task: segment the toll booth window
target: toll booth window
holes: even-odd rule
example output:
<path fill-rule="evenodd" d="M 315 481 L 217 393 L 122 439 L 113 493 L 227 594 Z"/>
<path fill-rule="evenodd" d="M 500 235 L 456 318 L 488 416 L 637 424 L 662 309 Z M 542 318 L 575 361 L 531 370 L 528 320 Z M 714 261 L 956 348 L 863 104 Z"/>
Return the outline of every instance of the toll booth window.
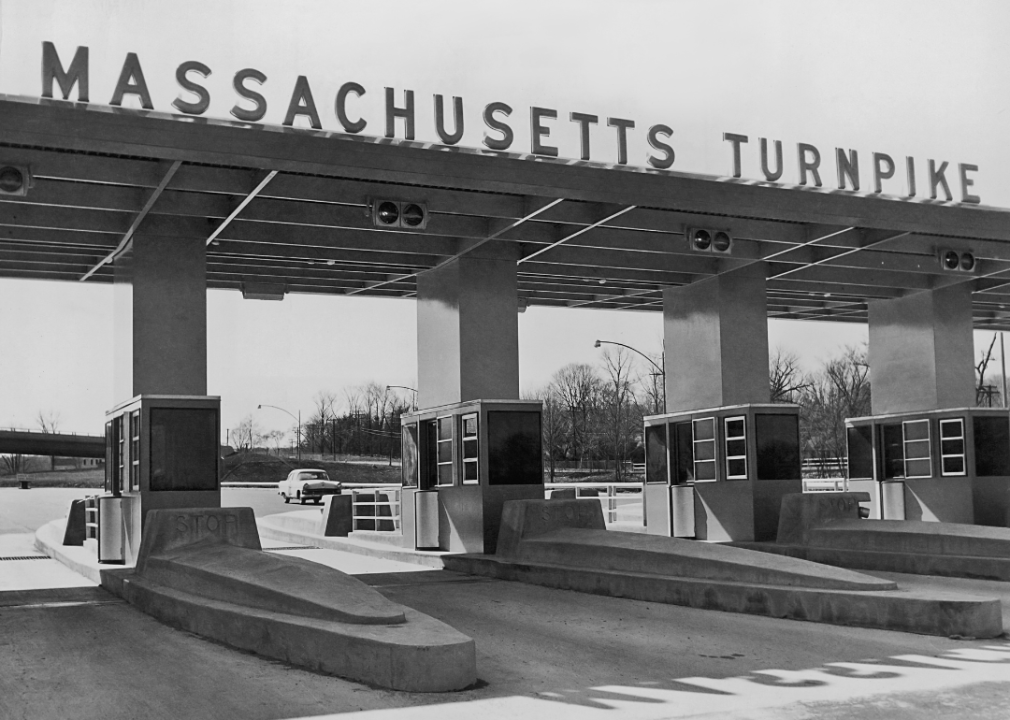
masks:
<path fill-rule="evenodd" d="M 418 435 L 418 424 L 410 424 L 401 426 L 401 470 L 402 486 L 407 487 L 417 487 L 419 480 Z"/>
<path fill-rule="evenodd" d="M 883 462 L 883 475 L 884 479 L 904 478 L 905 474 L 902 427 L 900 424 L 889 424 L 881 426 L 881 439 Z"/>
<path fill-rule="evenodd" d="M 118 422 L 114 419 L 106 423 L 106 452 L 105 475 L 105 491 L 111 493 L 120 486 L 117 474 L 119 466 L 117 460 L 117 454 L 119 447 L 119 442 L 117 436 Z"/>
<path fill-rule="evenodd" d="M 114 490 L 116 494 L 120 493 L 127 481 L 127 466 L 128 462 L 127 453 L 127 438 L 126 415 L 120 415 L 114 420 L 117 427 L 116 438 L 117 436 L 116 481 L 116 486 Z"/>
<path fill-rule="evenodd" d="M 132 490 L 139 490 L 140 480 L 140 411 L 136 410 L 131 413 L 129 422 L 130 430 L 130 451 L 129 455 L 130 463 L 130 486 Z"/>
<path fill-rule="evenodd" d="M 453 484 L 453 471 L 452 432 L 453 420 L 452 416 L 437 418 L 437 486 L 447 486 Z"/>
<path fill-rule="evenodd" d="M 646 477 L 646 482 L 653 483 L 667 483 L 667 426 L 665 424 L 645 427 Z"/>
<path fill-rule="evenodd" d="M 873 462 L 872 429 L 871 424 L 846 428 L 848 468 L 848 478 L 853 479 L 869 479 L 873 477 Z"/>
<path fill-rule="evenodd" d="M 673 479 L 674 484 L 684 484 L 694 481 L 693 427 L 693 422 L 680 422 L 671 426 L 675 456 Z"/>
<path fill-rule="evenodd" d="M 939 420 L 941 460 L 941 475 L 946 476 L 966 476 L 966 468 L 964 422 L 960 417 L 954 419 L 943 419 Z"/>
<path fill-rule="evenodd" d="M 796 480 L 801 478 L 801 468 L 799 444 L 799 419 L 797 414 L 755 414 L 755 435 L 757 462 L 757 470 L 756 479 L 761 480 Z"/>
<path fill-rule="evenodd" d="M 733 417 L 724 419 L 726 467 L 726 479 L 731 480 L 747 480 L 746 434 L 744 417 Z"/>
<path fill-rule="evenodd" d="M 989 477 L 1010 476 L 1010 422 L 1005 414 L 1001 417 L 997 416 L 974 416 L 973 421 L 973 427 L 976 475 L 980 477 Z"/>
<path fill-rule="evenodd" d="M 425 450 L 423 457 L 423 472 L 420 479 L 420 489 L 429 489 L 437 485 L 438 469 L 438 447 L 437 424 L 436 420 L 426 420 L 422 425 L 424 446 Z"/>
<path fill-rule="evenodd" d="M 924 420 L 906 421 L 902 423 L 904 451 L 905 478 L 911 478 L 932 477 L 929 420 Z"/>
<path fill-rule="evenodd" d="M 696 482 L 712 481 L 716 480 L 716 446 L 715 431 L 716 427 L 715 418 L 705 418 L 693 421 L 693 469 Z"/>
<path fill-rule="evenodd" d="M 479 480 L 479 452 L 478 429 L 478 413 L 474 413 L 461 416 L 461 428 L 462 462 L 463 484 L 477 484 Z"/>
<path fill-rule="evenodd" d="M 488 483 L 492 485 L 543 484 L 543 468 L 541 418 L 540 412 L 512 411 L 488 411 L 487 418 L 488 465 L 487 470 Z"/>
<path fill-rule="evenodd" d="M 152 408 L 150 412 L 150 490 L 155 491 L 185 491 L 216 490 L 218 486 L 218 412 L 214 409 L 184 408 Z"/>

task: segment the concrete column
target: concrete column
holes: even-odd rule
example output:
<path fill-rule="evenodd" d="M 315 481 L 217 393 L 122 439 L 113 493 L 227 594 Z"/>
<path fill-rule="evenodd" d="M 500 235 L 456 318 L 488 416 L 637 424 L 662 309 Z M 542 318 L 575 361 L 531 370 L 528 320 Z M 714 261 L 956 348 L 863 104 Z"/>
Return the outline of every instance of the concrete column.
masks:
<path fill-rule="evenodd" d="M 664 333 L 667 410 L 673 412 L 748 403 L 769 403 L 767 313 L 765 263 L 756 263 L 740 269 L 720 274 L 692 284 L 664 290 Z"/>
<path fill-rule="evenodd" d="M 151 235 L 138 235 L 133 238 L 131 249 L 115 261 L 115 401 L 119 402 L 141 394 L 207 395 L 206 254 L 204 239 Z"/>
<path fill-rule="evenodd" d="M 512 245 L 490 242 L 472 253 L 417 277 L 418 406 L 424 408 L 473 399 L 519 399 L 516 250 Z"/>
<path fill-rule="evenodd" d="M 971 292 L 968 282 L 890 300 L 869 302 L 869 359 L 872 388 L 872 411 L 874 415 L 902 412 L 973 406 L 975 402 Z"/>

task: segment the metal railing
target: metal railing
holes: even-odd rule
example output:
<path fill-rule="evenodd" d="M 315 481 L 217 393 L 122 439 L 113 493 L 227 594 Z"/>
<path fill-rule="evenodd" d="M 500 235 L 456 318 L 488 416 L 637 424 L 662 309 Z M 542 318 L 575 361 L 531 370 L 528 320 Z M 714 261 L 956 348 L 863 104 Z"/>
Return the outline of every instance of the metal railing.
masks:
<path fill-rule="evenodd" d="M 824 492 L 848 492 L 848 479 L 843 477 L 835 477 L 833 478 L 804 478 L 802 482 L 803 493 Z"/>
<path fill-rule="evenodd" d="M 401 489 L 400 485 L 366 486 L 357 485 L 349 490 L 352 497 L 352 530 L 362 530 L 395 533 L 401 532 Z"/>
<path fill-rule="evenodd" d="M 634 511 L 630 514 L 635 514 L 633 506 L 638 506 L 637 515 L 641 517 L 643 483 L 556 483 L 545 483 L 545 495 L 549 499 L 555 490 L 574 489 L 576 498 L 595 498 L 600 500 L 604 514 L 606 522 L 613 523 L 618 521 L 618 509 Z"/>

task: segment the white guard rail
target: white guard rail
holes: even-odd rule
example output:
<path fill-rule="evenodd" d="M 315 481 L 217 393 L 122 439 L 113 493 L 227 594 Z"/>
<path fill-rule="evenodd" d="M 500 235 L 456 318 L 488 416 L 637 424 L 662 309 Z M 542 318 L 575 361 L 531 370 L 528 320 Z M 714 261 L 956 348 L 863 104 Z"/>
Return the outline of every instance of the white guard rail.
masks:
<path fill-rule="evenodd" d="M 625 514 L 636 515 L 640 522 L 642 515 L 643 483 L 545 483 L 545 496 L 550 498 L 554 490 L 575 489 L 577 498 L 596 498 L 600 500 L 603 509 L 606 522 L 611 523 L 617 522 L 619 509 Z"/>
<path fill-rule="evenodd" d="M 400 517 L 401 485 L 374 485 L 345 483 L 343 487 L 350 490 L 352 498 L 352 529 L 397 533 L 401 532 Z M 382 512 L 382 508 L 389 508 L 387 513 Z"/>

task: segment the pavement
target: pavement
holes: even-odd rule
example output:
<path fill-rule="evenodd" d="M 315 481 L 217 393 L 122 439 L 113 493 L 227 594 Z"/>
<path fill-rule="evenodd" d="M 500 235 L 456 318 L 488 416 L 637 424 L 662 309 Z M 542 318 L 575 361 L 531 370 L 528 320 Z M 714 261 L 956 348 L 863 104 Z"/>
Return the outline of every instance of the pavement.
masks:
<path fill-rule="evenodd" d="M 994 641 L 933 637 L 733 614 L 585 594 L 476 577 L 329 549 L 276 549 L 280 543 L 263 542 L 276 552 L 301 556 L 355 574 L 390 599 L 440 619 L 476 639 L 479 683 L 462 693 L 414 694 L 377 689 L 254 656 L 160 624 L 52 559 L 0 560 L 0 718 L 54 719 L 211 718 L 218 720 L 360 717 L 369 718 L 564 718 L 784 718 L 970 718 L 1005 720 L 1010 702 L 1010 644 L 1005 637 Z M 37 557 L 32 533 L 19 531 L 45 513 L 40 506 L 63 507 L 63 498 L 42 498 L 33 491 L 0 490 L 0 557 Z M 1010 583 L 873 573 L 911 587 L 935 587 L 1000 597 L 1005 621 L 1010 628 Z M 262 513 L 284 511 L 284 505 L 261 489 L 226 490 L 225 505 L 251 505 Z"/>

